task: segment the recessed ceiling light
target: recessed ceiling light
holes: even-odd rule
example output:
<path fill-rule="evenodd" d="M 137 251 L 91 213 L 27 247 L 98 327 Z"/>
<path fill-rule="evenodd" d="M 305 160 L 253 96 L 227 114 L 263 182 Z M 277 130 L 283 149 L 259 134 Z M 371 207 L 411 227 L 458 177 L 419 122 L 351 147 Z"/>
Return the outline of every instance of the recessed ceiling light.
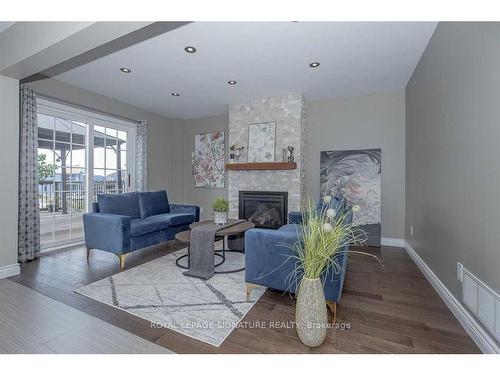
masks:
<path fill-rule="evenodd" d="M 229 85 L 233 85 L 237 84 L 237 81 L 231 80 L 227 82 Z"/>
<path fill-rule="evenodd" d="M 171 95 L 176 97 L 180 96 L 180 94 L 176 92 L 172 92 Z"/>
<path fill-rule="evenodd" d="M 187 46 L 183 49 L 188 53 L 195 53 L 197 51 L 195 47 L 191 46 Z"/>
<path fill-rule="evenodd" d="M 315 68 L 320 66 L 320 63 L 318 62 L 313 62 L 308 65 L 312 68 Z"/>
<path fill-rule="evenodd" d="M 125 67 L 121 67 L 123 68 L 120 68 L 120 71 L 124 73 L 131 73 L 131 69 Z"/>

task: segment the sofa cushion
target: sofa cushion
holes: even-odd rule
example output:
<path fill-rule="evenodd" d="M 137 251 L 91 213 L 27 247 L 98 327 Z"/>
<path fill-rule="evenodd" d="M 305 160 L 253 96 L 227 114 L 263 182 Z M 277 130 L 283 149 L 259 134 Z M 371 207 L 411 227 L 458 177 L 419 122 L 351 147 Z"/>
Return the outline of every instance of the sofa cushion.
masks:
<path fill-rule="evenodd" d="M 190 214 L 186 214 L 180 213 L 177 214 L 173 213 L 165 213 L 167 214 L 162 214 L 136 219 L 131 221 L 131 236 L 138 236 L 146 234 L 164 230 L 172 226 L 184 224 L 189 224 L 194 222 L 194 216 Z"/>
<path fill-rule="evenodd" d="M 168 218 L 169 224 L 171 226 L 179 225 L 184 224 L 188 224 L 193 223 L 195 219 L 193 214 L 185 213 L 169 213 L 167 214 L 158 215 L 156 216 L 161 216 L 167 218 Z"/>
<path fill-rule="evenodd" d="M 169 213 L 170 211 L 170 207 L 166 191 L 162 190 L 163 191 L 149 192 L 139 192 L 139 202 L 140 206 L 141 216 L 143 218 L 160 214 Z"/>
<path fill-rule="evenodd" d="M 98 204 L 100 213 L 112 214 L 129 216 L 133 219 L 141 217 L 138 194 L 139 193 L 133 192 L 129 193 L 119 194 L 97 194 L 97 200 Z"/>

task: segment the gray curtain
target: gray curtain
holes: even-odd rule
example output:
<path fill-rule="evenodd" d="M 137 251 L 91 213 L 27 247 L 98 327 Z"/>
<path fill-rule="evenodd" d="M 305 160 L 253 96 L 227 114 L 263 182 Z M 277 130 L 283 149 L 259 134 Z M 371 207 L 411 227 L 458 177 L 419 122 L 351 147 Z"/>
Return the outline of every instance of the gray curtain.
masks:
<path fill-rule="evenodd" d="M 136 190 L 140 192 L 147 190 L 147 128 L 148 124 L 147 121 L 142 121 L 137 125 L 136 142 Z"/>
<path fill-rule="evenodd" d="M 38 196 L 38 180 L 36 171 L 37 161 L 37 109 L 35 93 L 28 85 L 22 85 L 20 92 L 20 142 L 19 165 L 19 182 L 18 237 L 18 262 L 24 262 L 38 258 L 40 254 L 40 218 Z"/>

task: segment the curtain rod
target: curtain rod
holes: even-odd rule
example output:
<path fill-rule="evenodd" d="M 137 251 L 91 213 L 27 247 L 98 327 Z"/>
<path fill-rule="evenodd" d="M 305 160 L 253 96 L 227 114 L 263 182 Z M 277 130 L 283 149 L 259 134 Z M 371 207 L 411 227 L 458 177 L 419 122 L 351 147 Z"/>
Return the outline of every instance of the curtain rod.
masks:
<path fill-rule="evenodd" d="M 78 109 L 82 109 L 99 114 L 112 117 L 117 119 L 135 123 L 136 124 L 140 123 L 140 120 L 130 118 L 110 113 L 103 111 L 97 110 L 93 108 L 77 104 L 54 97 L 38 93 L 35 89 L 35 93 L 37 97 L 55 102 L 73 107 Z"/>

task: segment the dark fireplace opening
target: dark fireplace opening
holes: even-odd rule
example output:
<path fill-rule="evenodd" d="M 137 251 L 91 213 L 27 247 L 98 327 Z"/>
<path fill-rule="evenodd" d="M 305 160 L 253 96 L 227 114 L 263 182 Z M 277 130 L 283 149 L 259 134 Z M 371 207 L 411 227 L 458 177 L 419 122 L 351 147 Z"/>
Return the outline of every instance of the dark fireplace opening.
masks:
<path fill-rule="evenodd" d="M 267 228 L 276 229 L 287 223 L 288 209 L 288 192 L 263 191 L 239 191 L 239 218 L 248 220 L 254 223 L 257 228 Z"/>

